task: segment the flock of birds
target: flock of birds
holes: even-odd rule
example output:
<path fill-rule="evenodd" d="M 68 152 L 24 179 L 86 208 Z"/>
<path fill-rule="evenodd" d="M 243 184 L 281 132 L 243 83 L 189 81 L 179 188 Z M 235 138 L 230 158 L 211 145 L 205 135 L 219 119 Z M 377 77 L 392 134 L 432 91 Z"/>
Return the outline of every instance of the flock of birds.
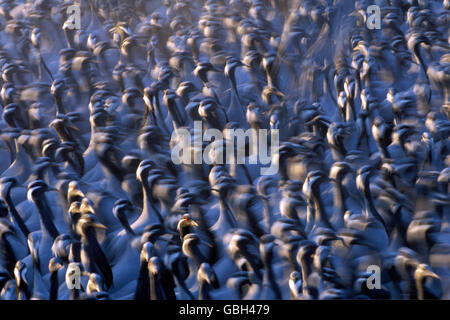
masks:
<path fill-rule="evenodd" d="M 194 0 L 34 0 L 0 0 L 0 299 L 450 299 L 450 37 L 450 1 L 429 0 Z M 202 121 L 204 130 L 212 127 L 223 132 L 234 128 L 279 130 L 280 148 L 272 158 L 279 166 L 279 173 L 261 177 L 258 164 L 174 164 L 171 157 L 172 133 L 181 127 L 192 131 L 194 121 Z M 381 29 L 369 29 L 367 7 L 374 4 L 381 8 Z M 72 4 L 80 7 L 81 28 L 74 28 L 67 11 Z M 371 266 L 379 267 L 381 285 L 370 290 Z M 67 285 L 77 267 L 80 271 L 81 287 Z"/>

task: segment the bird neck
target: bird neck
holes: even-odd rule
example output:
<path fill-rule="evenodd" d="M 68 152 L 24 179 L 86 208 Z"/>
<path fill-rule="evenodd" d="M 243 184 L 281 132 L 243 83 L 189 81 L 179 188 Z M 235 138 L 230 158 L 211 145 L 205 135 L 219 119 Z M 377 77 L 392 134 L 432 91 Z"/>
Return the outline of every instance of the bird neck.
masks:
<path fill-rule="evenodd" d="M 184 124 L 183 120 L 181 116 L 176 102 L 175 99 L 168 99 L 167 104 L 167 108 L 169 113 L 173 120 L 174 129 L 182 127 Z"/>
<path fill-rule="evenodd" d="M 163 223 L 164 222 L 152 199 L 151 192 L 150 188 L 145 178 L 142 183 L 143 191 L 143 207 L 142 212 L 139 218 L 139 220 L 146 221 L 146 224 L 156 224 Z"/>
<path fill-rule="evenodd" d="M 162 288 L 160 278 L 159 280 L 159 276 L 157 273 L 156 275 L 149 271 L 148 270 L 149 275 L 150 289 L 150 300 L 165 300 L 165 296 L 164 291 Z"/>
<path fill-rule="evenodd" d="M 96 235 L 96 232 L 94 228 L 87 228 L 86 230 L 85 228 L 82 238 L 81 237 L 82 241 L 86 246 L 87 244 L 90 250 L 91 248 L 94 252 L 98 250 L 101 250 L 100 244 L 98 243 Z"/>
<path fill-rule="evenodd" d="M 49 299 L 52 300 L 57 300 L 58 296 L 58 271 L 52 271 L 50 274 L 50 294 Z"/>
<path fill-rule="evenodd" d="M 166 132 L 166 133 L 170 132 L 165 122 L 164 116 L 161 110 L 159 98 L 159 92 L 156 92 L 151 100 L 155 99 L 154 100 L 154 112 L 155 112 L 158 119 L 157 124 L 158 122 L 158 126 L 160 126 L 162 130 Z"/>
<path fill-rule="evenodd" d="M 343 161 L 347 153 L 347 151 L 341 139 L 337 138 L 335 141 L 335 143 L 330 144 L 331 149 L 333 157 L 335 161 Z"/>
<path fill-rule="evenodd" d="M 356 120 L 356 116 L 353 111 L 354 109 L 354 99 L 349 97 L 347 101 L 346 112 L 346 122 L 349 122 L 353 120 Z"/>
<path fill-rule="evenodd" d="M 278 161 L 279 169 L 279 173 L 282 180 L 285 181 L 289 180 L 288 171 L 289 164 L 288 162 L 288 158 L 283 156 L 280 156 Z"/>
<path fill-rule="evenodd" d="M 269 230 L 272 225 L 273 220 L 272 217 L 271 207 L 269 202 L 267 199 L 263 198 L 262 200 L 263 206 L 263 211 L 264 221 L 268 230 Z"/>
<path fill-rule="evenodd" d="M 418 279 L 417 277 L 415 281 L 417 293 L 417 299 L 419 300 L 423 300 L 425 299 L 424 284 L 424 278 L 419 277 Z"/>
<path fill-rule="evenodd" d="M 18 181 L 23 181 L 27 179 L 26 176 L 29 176 L 30 172 L 29 168 L 31 168 L 32 164 L 30 163 L 30 159 L 26 153 L 26 151 L 24 147 L 15 139 L 15 163 L 20 165 L 23 169 L 23 173 L 18 177 Z"/>
<path fill-rule="evenodd" d="M 135 300 L 148 300 L 150 297 L 149 276 L 148 266 L 148 262 L 144 259 L 141 259 L 140 264 L 140 268 L 137 283 L 135 294 L 134 296 Z"/>
<path fill-rule="evenodd" d="M 272 71 L 273 67 L 266 69 L 266 74 L 267 82 L 269 87 L 278 88 L 277 83 L 277 79 L 276 74 Z M 270 102 L 272 102 L 271 100 Z"/>
<path fill-rule="evenodd" d="M 316 192 L 313 192 L 313 200 L 314 204 L 315 216 L 316 225 L 319 226 L 323 226 L 327 228 L 334 229 L 331 225 L 328 220 L 328 217 L 325 208 L 323 204 L 323 201 L 320 194 L 316 194 Z"/>
<path fill-rule="evenodd" d="M 270 284 L 274 284 L 276 283 L 275 279 L 275 275 L 272 267 L 273 263 L 273 256 L 272 258 L 273 253 L 271 251 L 270 253 L 266 253 L 266 256 L 263 262 L 264 264 L 264 271 L 265 271 L 263 275 L 263 283 Z"/>
<path fill-rule="evenodd" d="M 261 80 L 259 67 L 254 63 L 252 63 L 251 66 L 249 74 L 250 76 L 251 81 L 254 87 L 257 91 L 255 92 L 261 92 L 263 88 L 261 84 Z"/>
<path fill-rule="evenodd" d="M 426 77 L 428 78 L 427 73 L 428 66 L 427 65 L 424 60 L 420 49 L 421 47 L 421 43 L 419 43 L 414 46 L 414 53 L 421 66 L 425 76 Z"/>
<path fill-rule="evenodd" d="M 126 232 L 129 236 L 134 236 L 135 234 L 134 230 L 131 227 L 127 219 L 125 217 L 125 220 L 122 225 L 123 225 L 124 228 Z"/>
<path fill-rule="evenodd" d="M 333 203 L 335 208 L 338 208 L 340 214 L 343 216 L 346 210 L 346 207 L 344 198 L 343 194 L 344 190 L 343 191 L 342 181 L 339 179 L 333 179 L 332 181 L 334 188 L 334 199 Z"/>
<path fill-rule="evenodd" d="M 210 286 L 205 280 L 201 279 L 202 280 L 198 281 L 199 287 L 198 300 L 207 300 L 211 297 L 209 297 Z"/>
<path fill-rule="evenodd" d="M 307 208 L 307 213 L 305 231 L 307 233 L 309 233 L 312 229 L 314 225 L 314 221 L 315 211 L 314 204 L 310 203 L 308 203 Z"/>
<path fill-rule="evenodd" d="M 95 151 L 96 140 L 95 138 L 97 130 L 97 128 L 93 122 L 91 122 L 91 135 L 88 147 L 84 153 L 84 158 L 86 159 L 88 154 L 90 153 L 94 153 Z"/>
<path fill-rule="evenodd" d="M 375 218 L 379 220 L 384 226 L 384 221 L 380 215 L 379 214 L 374 204 L 371 192 L 369 183 L 366 183 L 366 185 L 363 191 L 364 195 L 364 200 L 366 209 L 365 211 L 367 220 L 368 219 Z"/>
<path fill-rule="evenodd" d="M 70 290 L 70 300 L 78 300 L 78 299 L 80 295 L 79 289 L 78 289 L 75 288 Z"/>
<path fill-rule="evenodd" d="M 180 229 L 180 237 L 182 241 L 186 235 L 190 233 L 190 227 L 188 226 L 182 226 Z"/>
<path fill-rule="evenodd" d="M 22 279 L 20 282 L 19 286 L 16 287 L 16 291 L 17 299 L 20 300 L 28 300 L 30 296 L 29 291 L 28 285 Z"/>
<path fill-rule="evenodd" d="M 33 201 L 37 207 L 41 222 L 41 228 L 43 232 L 43 235 L 47 235 L 53 238 L 54 240 L 59 234 L 59 233 L 54 224 L 52 220 L 52 214 L 45 198 L 45 194 L 40 195 L 42 196 L 37 197 L 33 197 Z"/>
<path fill-rule="evenodd" d="M 152 103 L 152 107 L 153 106 L 155 111 L 158 112 L 159 115 L 162 116 L 161 113 L 160 103 L 159 98 L 159 92 L 157 91 L 150 100 L 151 101 L 153 102 L 154 100 L 154 103 Z"/>
<path fill-rule="evenodd" d="M 58 94 L 54 96 L 54 98 L 56 106 L 57 114 L 66 114 L 66 112 L 61 96 Z"/>
<path fill-rule="evenodd" d="M 70 247 L 69 260 L 71 262 L 81 263 L 81 242 L 79 238 L 79 235 L 76 235 L 78 236 L 74 238 L 77 240 L 73 240 L 73 241 Z"/>
<path fill-rule="evenodd" d="M 226 196 L 220 196 L 219 199 L 219 203 L 220 215 L 219 220 L 223 221 L 227 224 L 229 228 L 236 228 L 237 226 L 237 222 L 231 210 L 228 205 L 226 198 Z"/>
<path fill-rule="evenodd" d="M 84 237 L 82 237 L 82 241 L 87 254 L 85 257 L 87 256 L 88 264 L 88 271 L 93 272 L 101 273 L 104 279 L 106 287 L 109 289 L 113 284 L 113 276 L 111 268 L 108 260 L 99 243 L 96 238 L 96 233 L 94 228 L 88 228 L 84 233 Z"/>
<path fill-rule="evenodd" d="M 43 299 L 47 298 L 48 300 L 48 297 L 46 297 L 48 291 L 43 281 L 43 279 L 39 269 L 39 265 L 33 260 L 33 293 L 32 298 Z"/>
<path fill-rule="evenodd" d="M 75 48 L 75 46 L 73 38 L 74 32 L 70 30 L 67 28 L 64 29 L 64 34 L 67 42 L 68 48 Z"/>
<path fill-rule="evenodd" d="M 17 211 L 11 197 L 10 193 L 10 189 L 9 188 L 5 198 L 5 201 L 8 206 L 9 210 L 11 214 L 11 220 L 16 223 L 21 231 L 24 235 L 26 239 L 27 239 L 30 232 L 25 223 L 20 215 Z"/>
<path fill-rule="evenodd" d="M 310 263 L 308 260 L 307 262 L 305 258 L 302 258 L 300 262 L 301 267 L 302 281 L 302 292 L 304 296 L 309 296 L 308 287 L 309 283 L 308 279 L 310 272 L 311 268 L 310 267 Z"/>

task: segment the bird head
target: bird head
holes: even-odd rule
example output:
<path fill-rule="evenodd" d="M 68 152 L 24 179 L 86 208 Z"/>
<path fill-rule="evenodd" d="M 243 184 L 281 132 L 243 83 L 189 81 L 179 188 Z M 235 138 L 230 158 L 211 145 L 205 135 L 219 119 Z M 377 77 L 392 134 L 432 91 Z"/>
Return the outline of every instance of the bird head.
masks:
<path fill-rule="evenodd" d="M 138 46 L 138 44 L 137 40 L 134 36 L 130 36 L 123 40 L 120 47 L 121 54 L 128 58 L 130 57 L 131 51 L 134 47 Z"/>
<path fill-rule="evenodd" d="M 51 249 L 54 256 L 64 262 L 68 262 L 71 246 L 73 241 L 70 235 L 66 234 L 61 234 L 56 237 L 54 241 Z"/>
<path fill-rule="evenodd" d="M 92 206 L 92 201 L 85 197 L 81 200 L 80 209 L 80 211 L 82 215 L 87 214 L 95 214 L 95 212 Z"/>
<path fill-rule="evenodd" d="M 313 241 L 305 240 L 300 242 L 300 246 L 298 251 L 297 254 L 296 260 L 299 265 L 303 265 L 305 261 L 308 261 L 305 259 L 311 259 L 317 248 L 317 243 L 316 245 Z"/>
<path fill-rule="evenodd" d="M 191 227 L 198 227 L 198 223 L 192 219 L 192 217 L 188 214 L 184 214 L 180 219 L 177 225 L 177 229 L 179 232 L 182 239 L 184 240 L 185 236 L 190 233 Z"/>
<path fill-rule="evenodd" d="M 94 231 L 100 229 L 100 230 L 104 230 L 108 229 L 102 224 L 98 221 L 94 214 L 88 213 L 84 213 L 80 218 L 77 223 L 76 229 L 78 234 L 84 236 L 86 235 L 89 230 L 93 230 Z"/>
<path fill-rule="evenodd" d="M 130 213 L 134 211 L 134 207 L 133 205 L 129 200 L 125 199 L 118 199 L 114 204 L 113 209 L 113 213 L 116 218 L 120 221 L 122 225 L 126 225 L 128 224 L 127 213 Z"/>
<path fill-rule="evenodd" d="M 219 283 L 216 275 L 212 267 L 209 263 L 205 262 L 201 264 L 197 273 L 197 279 L 199 283 L 204 281 L 215 288 L 219 288 Z"/>
<path fill-rule="evenodd" d="M 150 273 L 154 276 L 158 275 L 159 273 L 160 275 L 163 270 L 163 266 L 162 262 L 159 257 L 155 256 L 152 256 L 148 261 L 148 267 L 149 273 Z"/>
<path fill-rule="evenodd" d="M 440 278 L 437 274 L 432 271 L 430 267 L 426 264 L 420 263 L 422 264 L 418 264 L 414 272 L 414 277 L 416 280 L 417 281 L 422 281 L 426 278 L 428 277 L 436 279 L 440 279 Z"/>
<path fill-rule="evenodd" d="M 145 160 L 141 161 L 136 171 L 136 176 L 137 178 L 141 183 L 147 180 L 149 173 L 152 168 L 154 168 L 154 164 L 155 165 L 153 161 L 146 159 L 148 160 Z"/>
<path fill-rule="evenodd" d="M 177 233 L 175 233 L 171 231 L 169 232 L 166 231 L 164 226 L 156 223 L 151 225 L 146 226 L 143 233 L 141 237 L 141 244 L 145 244 L 146 242 L 150 242 L 154 244 L 158 241 L 164 241 L 168 243 L 174 243 L 174 241 L 170 238 Z M 169 235 L 169 238 L 164 237 L 164 235 Z"/>
<path fill-rule="evenodd" d="M 224 167 L 220 165 L 215 165 L 210 172 L 209 177 L 212 192 L 218 196 L 225 196 L 230 189 L 234 187 L 235 183 L 234 179 L 230 176 Z"/>
<path fill-rule="evenodd" d="M 369 178 L 375 175 L 375 171 L 373 167 L 368 165 L 367 165 L 362 167 L 357 171 L 356 183 L 358 188 L 358 189 L 364 192 L 369 186 Z"/>
<path fill-rule="evenodd" d="M 281 103 L 285 97 L 285 95 L 281 92 L 275 88 L 271 86 L 265 86 L 261 94 L 261 96 L 262 100 L 267 104 L 265 105 L 271 106 L 272 104 L 272 100 L 273 98 L 277 98 Z"/>
<path fill-rule="evenodd" d="M 43 196 L 45 192 L 52 191 L 59 191 L 53 187 L 49 187 L 43 180 L 35 180 L 28 184 L 27 200 L 28 199 L 29 201 L 33 201 L 33 199 L 37 199 L 42 197 Z"/>
<path fill-rule="evenodd" d="M 15 265 L 14 272 L 14 277 L 17 284 L 17 287 L 21 287 L 23 285 L 28 285 L 28 281 L 26 275 L 28 271 L 28 269 L 26 265 L 23 261 L 19 260 L 18 260 Z"/>
<path fill-rule="evenodd" d="M 55 257 L 52 257 L 49 262 L 48 268 L 50 273 L 54 273 L 58 271 L 63 268 L 63 264 L 61 260 Z"/>
<path fill-rule="evenodd" d="M 330 251 L 330 247 L 324 245 L 320 245 L 316 250 L 314 256 L 313 263 L 315 268 L 321 273 L 322 273 L 323 269 L 325 266 L 330 257 L 331 252 Z"/>
<path fill-rule="evenodd" d="M 0 178 L 0 194 L 1 198 L 6 199 L 7 196 L 10 192 L 12 188 L 17 187 L 21 187 L 16 178 L 11 176 L 8 176 Z"/>
<path fill-rule="evenodd" d="M 176 98 L 177 96 L 175 90 L 171 89 L 166 89 L 164 92 L 164 96 L 163 96 L 165 104 L 168 105 L 173 102 Z"/>
<path fill-rule="evenodd" d="M 226 61 L 225 67 L 224 70 L 225 75 L 228 77 L 232 76 L 232 75 L 237 67 L 244 66 L 244 64 L 239 60 L 233 57 L 228 57 Z"/>
<path fill-rule="evenodd" d="M 173 211 L 175 212 L 186 213 L 190 205 L 198 203 L 198 201 L 194 195 L 187 189 L 183 187 L 181 187 L 177 189 L 177 195 L 176 193 L 175 203 L 173 206 Z M 202 205 L 208 203 L 205 201 L 201 201 Z"/>
<path fill-rule="evenodd" d="M 330 179 L 338 181 L 342 180 L 348 172 L 349 173 L 353 171 L 353 170 L 352 166 L 347 162 L 343 161 L 344 162 L 335 162 L 332 166 L 330 170 L 330 174 L 329 175 Z"/>
<path fill-rule="evenodd" d="M 86 289 L 86 291 L 88 294 L 92 294 L 105 291 L 104 288 L 104 282 L 102 276 L 96 273 L 90 273 L 89 278 Z"/>
<path fill-rule="evenodd" d="M 176 89 L 176 94 L 181 97 L 184 97 L 191 93 L 198 91 L 199 91 L 197 87 L 190 81 L 184 81 L 179 84 L 177 90 Z"/>
<path fill-rule="evenodd" d="M 205 98 L 207 99 L 203 99 L 200 103 L 198 110 L 199 115 L 203 118 L 206 119 L 217 109 L 217 103 L 212 99 Z"/>
<path fill-rule="evenodd" d="M 3 115 L 4 120 L 5 120 L 10 127 L 17 127 L 17 121 L 16 121 L 18 114 L 18 109 L 19 111 L 18 105 L 14 103 L 10 103 L 4 108 Z"/>
<path fill-rule="evenodd" d="M 31 33 L 31 40 L 32 44 L 35 48 L 39 48 L 40 46 L 40 39 L 41 33 L 39 28 L 38 27 L 34 27 Z"/>
<path fill-rule="evenodd" d="M 75 143 L 73 142 L 65 141 L 67 142 L 62 142 L 57 149 L 55 155 L 56 160 L 65 160 L 67 154 L 71 152 L 73 152 L 77 150 L 77 147 Z"/>
<path fill-rule="evenodd" d="M 153 244 L 149 241 L 146 241 L 142 247 L 140 257 L 141 261 L 148 262 L 155 254 L 155 249 Z"/>
<path fill-rule="evenodd" d="M 255 50 L 248 50 L 245 55 L 243 59 L 243 64 L 248 68 L 249 68 L 253 65 L 258 66 L 261 64 L 263 56 L 257 51 Z"/>
<path fill-rule="evenodd" d="M 68 186 L 67 197 L 69 203 L 71 203 L 73 201 L 79 201 L 85 198 L 85 194 L 82 192 L 78 182 L 73 180 L 74 181 L 70 181 Z"/>
<path fill-rule="evenodd" d="M 318 170 L 314 170 L 314 171 L 309 172 L 303 185 L 302 190 L 305 195 L 309 200 L 312 199 L 313 193 L 319 191 L 319 187 L 322 182 L 326 180 L 326 176 L 325 175 L 322 171 Z"/>
<path fill-rule="evenodd" d="M 258 180 L 257 187 L 257 191 L 260 196 L 264 199 L 267 199 L 267 196 L 271 193 L 269 192 L 270 188 L 276 188 L 277 186 L 276 180 L 272 177 L 268 176 L 263 176 Z"/>
<path fill-rule="evenodd" d="M 265 234 L 260 237 L 260 244 L 259 249 L 262 260 L 268 262 L 273 259 L 273 252 L 277 245 L 278 246 L 283 247 L 284 243 L 273 235 L 269 234 Z"/>

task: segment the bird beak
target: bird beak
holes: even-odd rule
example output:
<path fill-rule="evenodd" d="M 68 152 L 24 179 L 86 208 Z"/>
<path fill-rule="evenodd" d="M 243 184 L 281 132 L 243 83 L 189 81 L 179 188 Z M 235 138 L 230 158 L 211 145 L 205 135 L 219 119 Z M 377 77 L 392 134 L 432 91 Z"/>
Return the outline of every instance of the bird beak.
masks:
<path fill-rule="evenodd" d="M 440 277 L 436 274 L 433 272 L 429 270 L 424 270 L 423 272 L 423 276 L 425 277 L 429 277 L 437 279 L 440 279 Z"/>
<path fill-rule="evenodd" d="M 96 223 L 91 223 L 90 226 L 100 229 L 106 230 L 108 228 L 102 224 L 98 222 L 94 222 Z"/>
<path fill-rule="evenodd" d="M 197 227 L 199 226 L 198 223 L 193 220 L 191 220 L 191 225 Z"/>
<path fill-rule="evenodd" d="M 178 244 L 177 242 L 172 240 L 172 239 L 169 238 L 159 237 L 158 240 L 161 241 L 167 242 L 169 244 Z"/>
<path fill-rule="evenodd" d="M 201 241 L 199 242 L 209 247 L 213 247 L 213 245 L 208 242 L 204 241 Z"/>
<path fill-rule="evenodd" d="M 68 127 L 76 131 L 79 131 L 79 128 L 73 125 L 71 125 Z"/>

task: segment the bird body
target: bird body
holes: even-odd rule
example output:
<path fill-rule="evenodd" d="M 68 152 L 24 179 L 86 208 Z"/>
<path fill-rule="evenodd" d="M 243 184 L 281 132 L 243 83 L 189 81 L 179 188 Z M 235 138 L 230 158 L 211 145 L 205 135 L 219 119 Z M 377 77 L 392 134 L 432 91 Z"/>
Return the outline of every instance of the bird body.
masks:
<path fill-rule="evenodd" d="M 258 299 L 450 299 L 449 255 L 450 231 L 449 171 L 450 159 L 450 60 L 448 38 L 450 1 L 375 1 L 382 13 L 382 29 L 370 30 L 378 21 L 366 8 L 370 1 L 334 1 L 240 0 L 86 1 L 71 15 L 68 1 L 0 1 L 0 107 L 0 299 L 98 300 L 117 299 L 157 300 Z M 370 269 L 379 266 L 381 288 L 369 289 Z M 176 151 L 192 156 L 177 162 Z"/>

